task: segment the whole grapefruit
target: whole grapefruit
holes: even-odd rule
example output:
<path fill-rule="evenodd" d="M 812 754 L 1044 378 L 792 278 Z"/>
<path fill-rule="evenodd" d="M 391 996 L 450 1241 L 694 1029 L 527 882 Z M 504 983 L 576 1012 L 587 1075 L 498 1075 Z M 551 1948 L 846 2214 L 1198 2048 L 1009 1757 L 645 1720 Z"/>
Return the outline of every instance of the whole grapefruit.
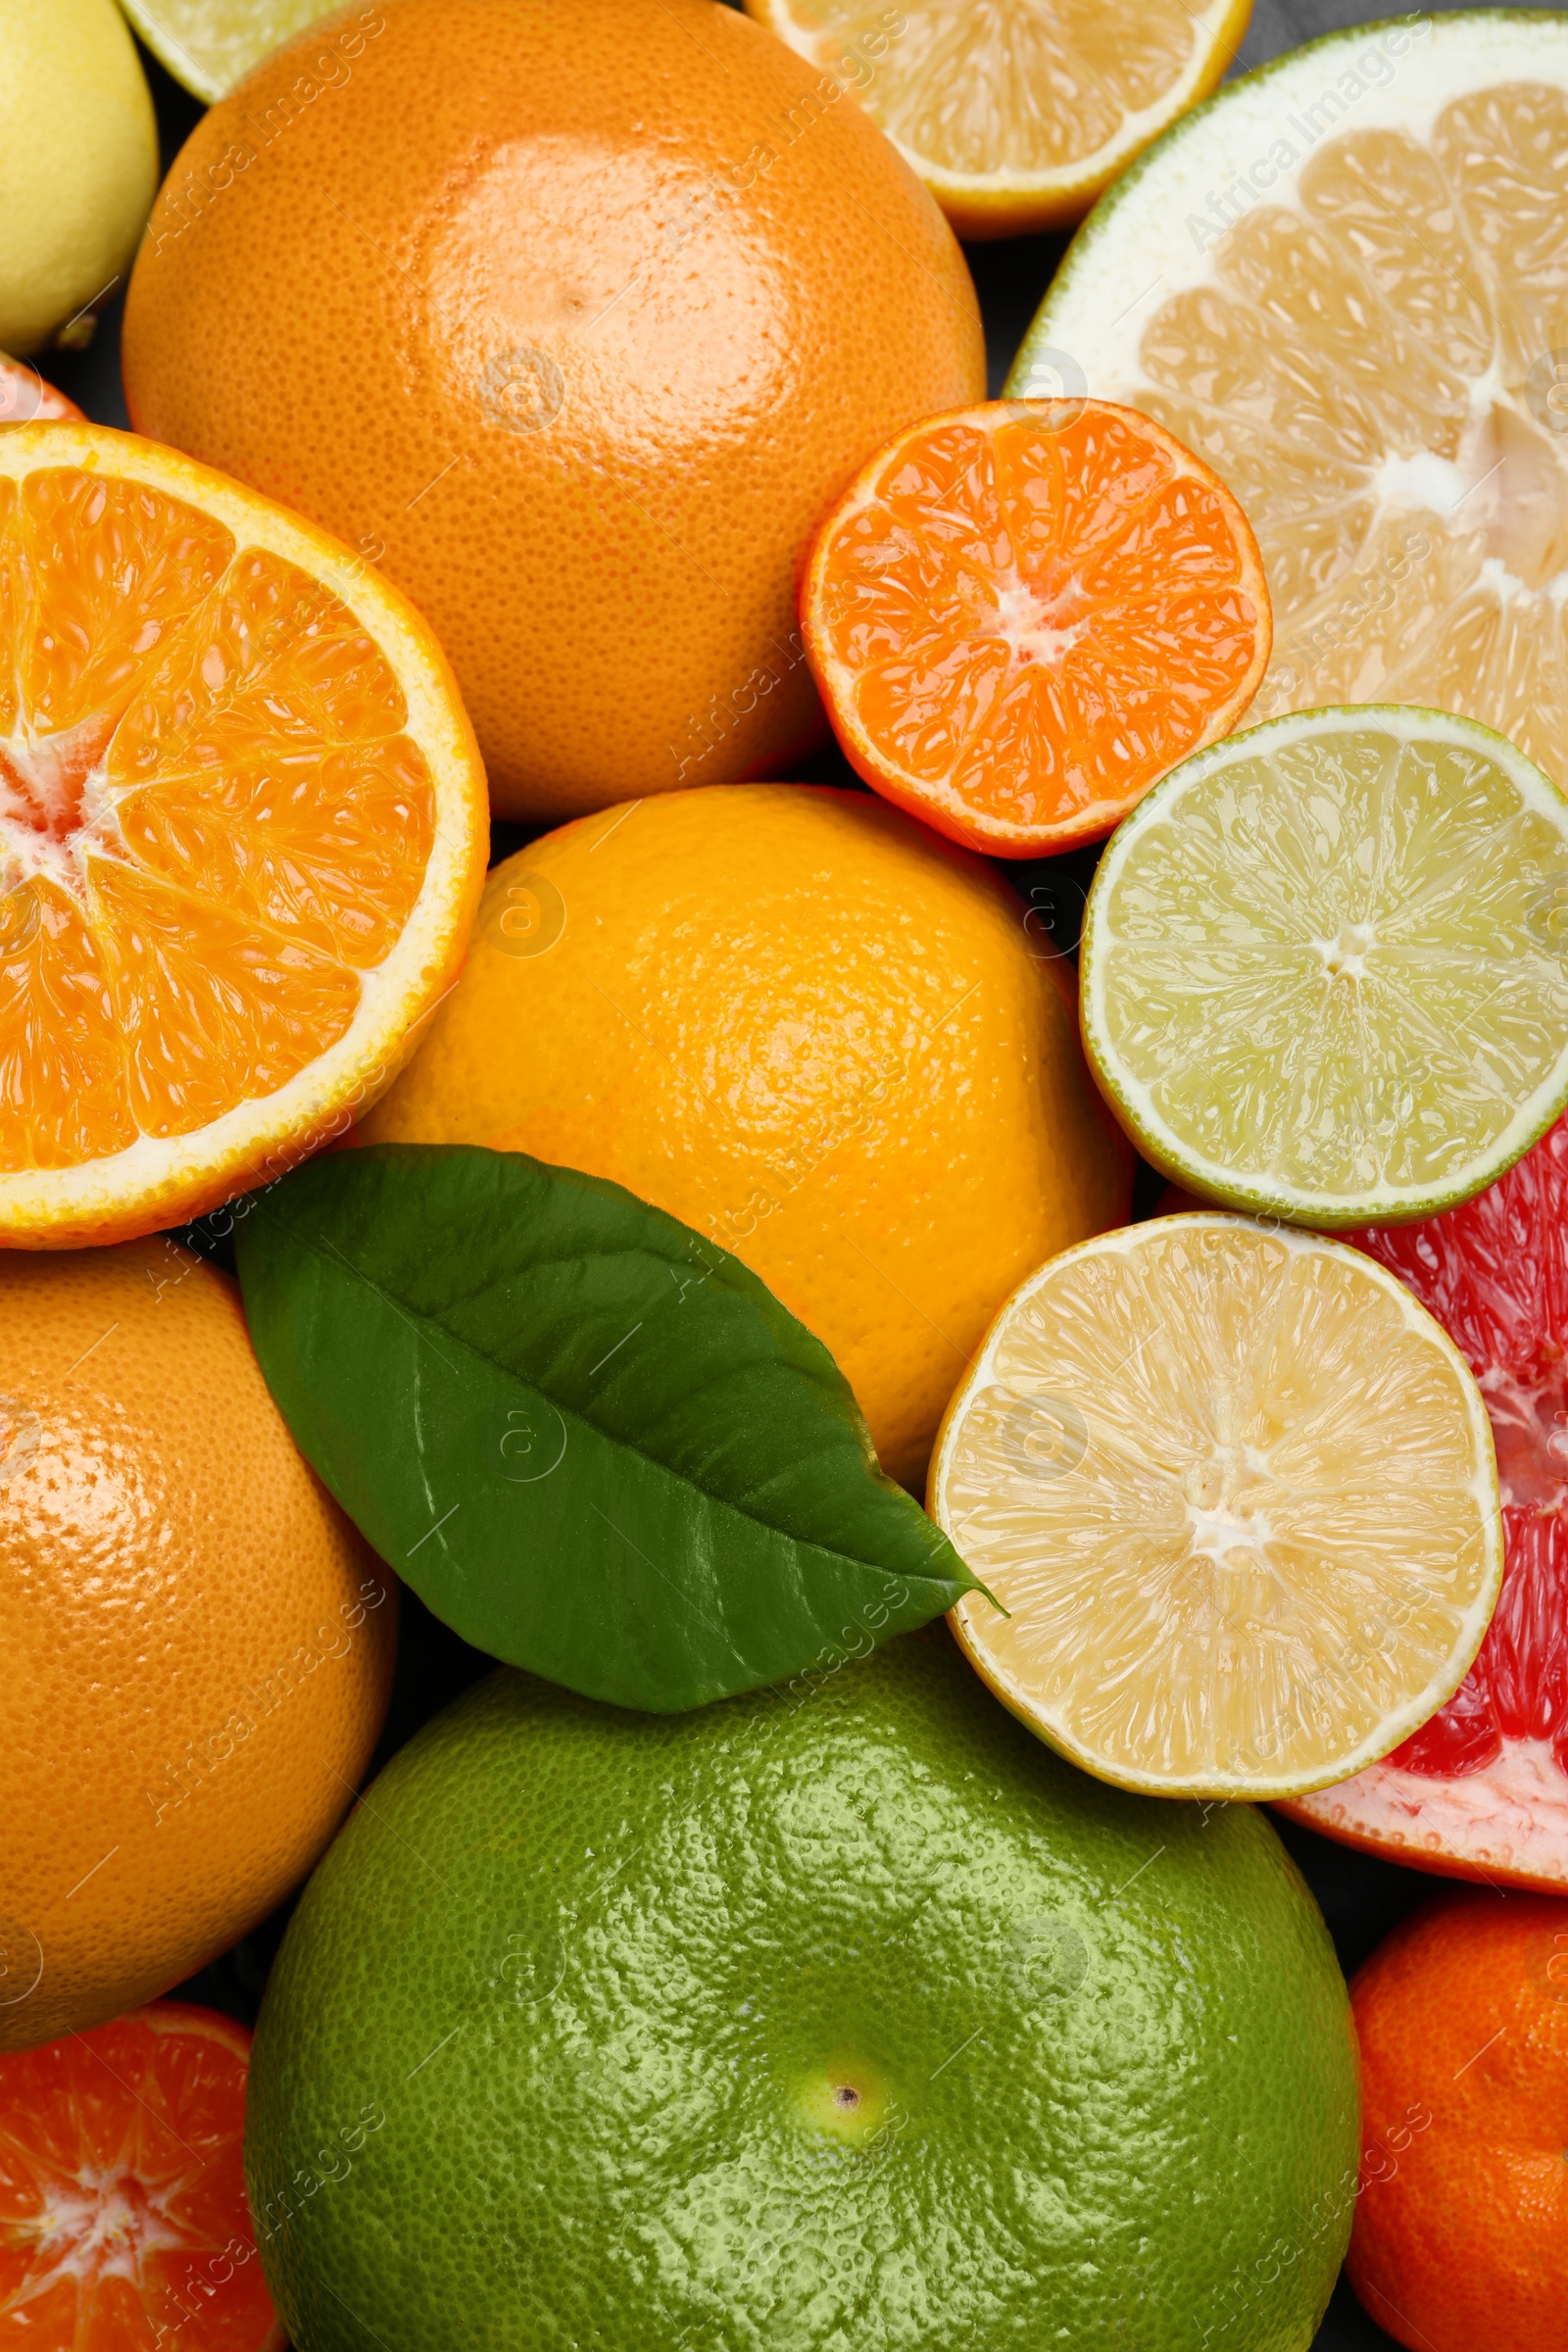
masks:
<path fill-rule="evenodd" d="M 1012 2352 L 1047 2345 L 1306 2352 L 1349 2231 L 1358 2128 L 1355 2060 L 1345 1988 L 1318 1910 L 1260 1811 L 1126 1797 L 1072 1770 L 995 1703 L 941 1636 L 909 1638 L 797 1693 L 776 1690 L 672 1717 L 630 1716 L 505 1670 L 472 1689 L 397 1755 L 308 1886 L 270 1978 L 253 2048 L 245 2165 L 265 2272 L 291 2340 L 318 2352 L 421 2352 L 458 2343 L 626 2351 L 764 2344 L 801 2352 Z"/>
<path fill-rule="evenodd" d="M 986 865 L 867 794 L 760 783 L 666 796 L 580 820 L 539 840 L 492 871 L 465 971 L 416 1058 L 361 1131 L 370 1140 L 478 1144 L 520 1151 L 616 1181 L 735 1251 L 831 1350 L 855 1390 L 886 1470 L 917 1485 L 945 1404 L 1002 1301 L 1043 1258 L 1127 1216 L 1132 1156 L 1099 1102 L 1083 1060 L 1066 967 L 1038 957 L 1020 905 Z"/>
<path fill-rule="evenodd" d="M 430 619 L 458 674 L 502 814 L 553 819 L 681 785 L 778 771 L 823 725 L 794 619 L 794 572 L 807 536 L 860 463 L 906 421 L 983 396 L 983 350 L 975 297 L 959 248 L 925 189 L 839 82 L 714 0 L 385 0 L 332 20 L 272 56 L 197 125 L 156 204 L 129 293 L 122 345 L 127 402 L 138 427 L 270 492 L 379 562 Z"/>
<path fill-rule="evenodd" d="M 373 1557 L 301 1458 L 260 1374 L 232 1283 L 172 1243 L 159 1238 L 84 1252 L 6 1259 L 0 1327 L 0 2050 L 26 2048 L 113 2017 L 179 1982 L 248 1932 L 311 1867 L 351 1800 L 384 1715 L 395 1644 L 396 1581 Z"/>

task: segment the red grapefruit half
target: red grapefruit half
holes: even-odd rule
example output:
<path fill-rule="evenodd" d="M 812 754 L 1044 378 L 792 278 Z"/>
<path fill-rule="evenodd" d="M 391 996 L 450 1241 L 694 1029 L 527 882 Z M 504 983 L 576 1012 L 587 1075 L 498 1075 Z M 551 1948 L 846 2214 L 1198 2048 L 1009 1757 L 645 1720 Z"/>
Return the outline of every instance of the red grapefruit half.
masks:
<path fill-rule="evenodd" d="M 1332 1837 L 1432 1873 L 1568 1891 L 1568 1121 L 1565 1116 L 1502 1178 L 1474 1199 L 1424 1222 L 1344 1235 L 1397 1275 L 1446 1329 L 1475 1371 L 1492 1418 L 1504 1509 L 1507 1562 L 1498 1605 L 1476 1661 L 1453 1698 L 1388 1757 L 1345 1782 L 1280 1805 L 1289 1816 Z"/>

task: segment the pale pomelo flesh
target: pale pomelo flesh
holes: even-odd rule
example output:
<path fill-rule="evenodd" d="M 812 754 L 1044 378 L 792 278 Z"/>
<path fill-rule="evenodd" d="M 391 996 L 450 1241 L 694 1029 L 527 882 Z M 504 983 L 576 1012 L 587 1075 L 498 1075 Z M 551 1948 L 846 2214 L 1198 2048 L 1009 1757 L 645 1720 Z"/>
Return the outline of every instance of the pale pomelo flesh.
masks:
<path fill-rule="evenodd" d="M 1337 33 L 1235 83 L 1169 132 L 1102 203 L 1050 292 L 1008 380 L 1011 395 L 1061 389 L 1065 365 L 1081 390 L 1147 409 L 1213 466 L 1242 501 L 1262 549 L 1276 619 L 1273 664 L 1254 708 L 1259 716 L 1339 702 L 1398 702 L 1457 710 L 1499 729 L 1562 781 L 1568 764 L 1568 23 L 1558 14 L 1490 10 Z"/>

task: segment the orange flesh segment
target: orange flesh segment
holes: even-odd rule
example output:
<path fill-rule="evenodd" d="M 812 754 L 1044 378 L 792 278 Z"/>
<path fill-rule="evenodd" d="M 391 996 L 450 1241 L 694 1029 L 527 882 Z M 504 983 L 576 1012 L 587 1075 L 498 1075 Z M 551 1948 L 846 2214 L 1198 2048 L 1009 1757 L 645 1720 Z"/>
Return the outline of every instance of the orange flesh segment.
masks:
<path fill-rule="evenodd" d="M 1269 636 L 1260 566 L 1244 516 L 1223 485 L 1145 417 L 1101 402 L 1010 403 L 943 421 L 906 438 L 867 494 L 847 502 L 825 530 L 807 603 L 827 692 L 852 758 L 869 780 L 917 805 L 929 789 L 931 821 L 985 848 L 1028 847 L 1103 831 L 1172 764 L 1236 721 L 1261 675 Z"/>
<path fill-rule="evenodd" d="M 227 2022 L 168 2003 L 24 2054 L 0 2056 L 0 2320 L 7 2340 L 29 2352 L 150 2352 L 154 2343 L 179 2343 L 193 2352 L 261 2352 L 281 2340 L 259 2265 L 243 2185 L 242 2141 L 248 2036 Z"/>
<path fill-rule="evenodd" d="M 140 1136 L 184 1136 L 285 1084 L 349 1030 L 368 974 L 391 952 L 419 893 L 434 839 L 434 788 L 392 668 L 344 602 L 280 557 L 247 546 L 196 507 L 142 485 L 63 466 L 0 484 L 0 1170 L 66 1167 L 127 1149 Z"/>

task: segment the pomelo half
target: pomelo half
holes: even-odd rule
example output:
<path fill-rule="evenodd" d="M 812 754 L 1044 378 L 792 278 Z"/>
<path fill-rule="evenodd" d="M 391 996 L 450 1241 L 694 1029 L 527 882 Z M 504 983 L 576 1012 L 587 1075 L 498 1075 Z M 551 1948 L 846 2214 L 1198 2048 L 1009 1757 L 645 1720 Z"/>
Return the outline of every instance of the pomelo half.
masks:
<path fill-rule="evenodd" d="M 1492 10 L 1396 20 L 1329 35 L 1230 85 L 1171 129 L 1106 196 L 1081 230 L 1025 341 L 1006 387 L 1015 397 L 1073 388 L 1145 409 L 1207 460 L 1240 497 L 1262 548 L 1276 622 L 1272 666 L 1254 709 L 1258 715 L 1339 702 L 1399 702 L 1458 710 L 1499 729 L 1562 782 L 1568 772 L 1568 21 L 1561 12 Z"/>

